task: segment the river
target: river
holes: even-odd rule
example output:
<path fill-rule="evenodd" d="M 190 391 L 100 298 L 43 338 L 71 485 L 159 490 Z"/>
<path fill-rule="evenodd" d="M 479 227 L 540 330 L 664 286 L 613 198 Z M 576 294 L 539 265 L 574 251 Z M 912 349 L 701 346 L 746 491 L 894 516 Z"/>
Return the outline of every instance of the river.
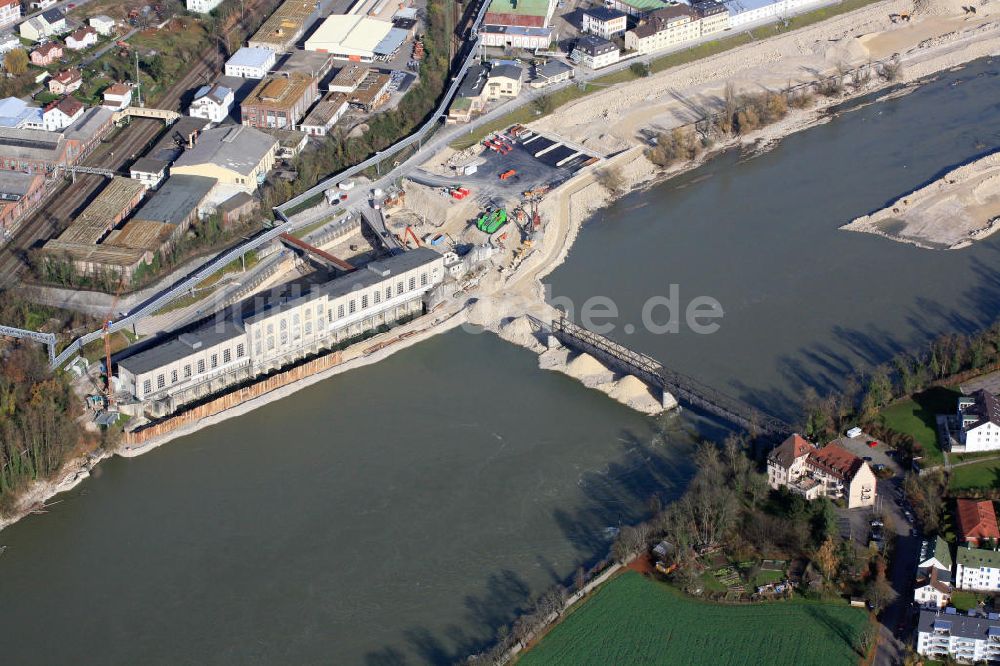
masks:
<path fill-rule="evenodd" d="M 94 478 L 62 496 L 45 515 L 29 517 L 0 534 L 0 639 L 5 664 L 262 663 L 412 664 L 450 662 L 482 644 L 529 599 L 607 551 L 607 528 L 641 517 L 651 493 L 673 498 L 689 479 L 694 430 L 718 435 L 718 426 L 688 411 L 648 420 L 561 375 L 539 371 L 533 354 L 485 335 L 453 331 L 371 366 L 337 376 L 276 403 L 173 442 L 138 459 L 105 461 Z M 837 231 L 836 227 L 998 144 L 1000 78 L 982 62 L 897 100 L 876 104 L 790 138 L 772 152 L 742 164 L 727 156 L 681 179 L 626 198 L 598 216 L 582 233 L 566 264 L 552 276 L 553 292 L 577 301 L 595 293 L 614 297 L 625 321 L 633 321 L 643 300 L 676 282 L 683 302 L 695 295 L 713 296 L 726 312 L 714 335 L 613 333 L 676 368 L 787 416 L 804 386 L 833 387 L 856 362 L 876 362 L 945 330 L 973 328 L 992 320 L 998 308 L 997 239 L 957 252 L 929 252 L 876 237 Z"/>

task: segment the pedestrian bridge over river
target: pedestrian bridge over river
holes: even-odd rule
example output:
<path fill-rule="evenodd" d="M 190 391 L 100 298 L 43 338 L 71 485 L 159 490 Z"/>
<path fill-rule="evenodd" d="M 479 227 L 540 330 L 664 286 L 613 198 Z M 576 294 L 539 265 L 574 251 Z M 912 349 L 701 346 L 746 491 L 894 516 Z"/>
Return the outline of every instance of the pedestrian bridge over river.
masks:
<path fill-rule="evenodd" d="M 634 351 L 601 335 L 576 325 L 565 317 L 561 317 L 548 324 L 529 315 L 529 320 L 535 328 L 553 336 L 565 346 L 590 354 L 610 366 L 636 376 L 652 386 L 658 387 L 671 394 L 679 401 L 719 417 L 746 430 L 753 437 L 761 436 L 776 441 L 781 440 L 793 432 L 792 426 L 741 401 L 681 373 L 668 369 L 651 357 Z"/>

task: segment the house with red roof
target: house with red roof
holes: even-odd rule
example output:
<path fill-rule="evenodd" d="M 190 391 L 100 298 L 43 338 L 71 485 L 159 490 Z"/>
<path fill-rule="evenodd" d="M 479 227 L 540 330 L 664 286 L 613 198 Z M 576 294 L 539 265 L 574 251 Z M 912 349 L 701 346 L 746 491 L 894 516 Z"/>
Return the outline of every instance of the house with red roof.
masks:
<path fill-rule="evenodd" d="M 53 42 L 49 42 L 32 51 L 30 58 L 33 65 L 41 67 L 48 66 L 60 58 L 62 58 L 64 54 L 62 47 L 57 43 Z"/>
<path fill-rule="evenodd" d="M 53 94 L 64 95 L 74 92 L 80 88 L 82 84 L 82 74 L 79 69 L 71 68 L 59 72 L 52 78 L 48 82 L 49 89 Z"/>
<path fill-rule="evenodd" d="M 797 434 L 793 434 L 772 451 L 768 457 L 768 479 L 773 490 L 784 487 L 808 500 L 824 497 L 845 499 L 849 508 L 873 506 L 876 494 L 876 479 L 874 473 L 865 461 L 836 444 L 831 444 L 818 448 Z"/>
<path fill-rule="evenodd" d="M 959 544 L 966 544 L 973 548 L 978 547 L 986 540 L 990 540 L 994 546 L 1000 543 L 1000 535 L 993 503 L 991 500 L 957 499 L 956 518 Z"/>

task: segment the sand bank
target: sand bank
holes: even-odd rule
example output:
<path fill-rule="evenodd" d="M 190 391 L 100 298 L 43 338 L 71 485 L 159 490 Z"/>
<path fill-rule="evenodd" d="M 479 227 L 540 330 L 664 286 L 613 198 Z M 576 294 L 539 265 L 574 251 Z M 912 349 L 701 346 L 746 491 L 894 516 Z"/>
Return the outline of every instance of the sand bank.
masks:
<path fill-rule="evenodd" d="M 841 229 L 870 233 L 930 249 L 957 249 L 970 246 L 974 241 L 987 237 L 1000 227 L 1000 153 L 994 153 L 954 170 L 929 185 L 899 198 L 875 213 L 857 218 Z"/>

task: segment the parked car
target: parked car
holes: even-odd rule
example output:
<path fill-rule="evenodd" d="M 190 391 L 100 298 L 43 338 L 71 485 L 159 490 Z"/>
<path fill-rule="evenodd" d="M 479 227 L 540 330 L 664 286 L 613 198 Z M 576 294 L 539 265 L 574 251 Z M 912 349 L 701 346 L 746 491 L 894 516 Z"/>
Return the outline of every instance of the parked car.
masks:
<path fill-rule="evenodd" d="M 878 443 L 877 441 L 872 440 L 867 442 L 867 444 L 870 448 L 874 448 L 877 447 Z"/>
<path fill-rule="evenodd" d="M 872 460 L 873 460 L 871 456 L 866 456 L 862 458 L 865 462 L 872 462 Z"/>

